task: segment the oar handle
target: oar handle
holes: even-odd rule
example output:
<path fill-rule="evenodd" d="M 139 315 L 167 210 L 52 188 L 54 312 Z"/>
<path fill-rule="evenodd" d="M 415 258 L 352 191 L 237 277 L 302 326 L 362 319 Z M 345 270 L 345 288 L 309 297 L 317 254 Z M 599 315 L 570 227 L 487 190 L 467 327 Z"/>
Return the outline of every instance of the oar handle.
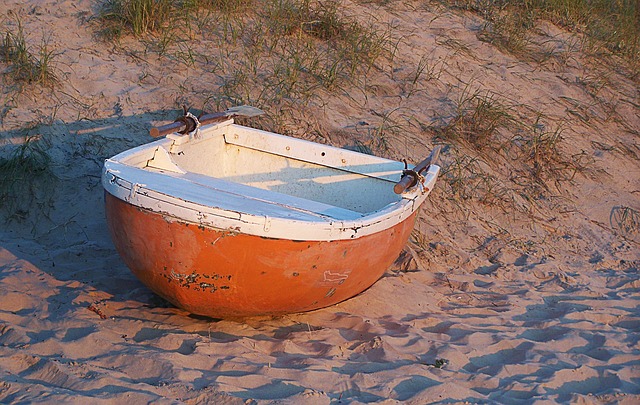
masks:
<path fill-rule="evenodd" d="M 150 136 L 155 138 L 166 135 L 171 133 L 183 131 L 186 127 L 185 123 L 177 121 L 170 124 L 168 124 L 158 127 L 152 127 L 150 130 Z"/>
<path fill-rule="evenodd" d="M 394 192 L 397 194 L 401 194 L 408 188 L 413 185 L 414 182 L 417 182 L 417 178 L 414 175 L 410 174 L 404 174 L 399 182 L 395 184 L 394 188 Z"/>
<path fill-rule="evenodd" d="M 150 130 L 150 135 L 154 138 L 177 132 L 182 133 L 190 132 L 195 128 L 197 123 L 191 118 L 186 116 L 177 121 L 158 127 L 152 127 Z M 224 111 L 226 112 L 219 112 L 202 115 L 198 120 L 200 124 L 207 124 L 223 120 L 237 115 L 237 114 Z M 188 127 L 192 129 L 188 131 Z"/>
<path fill-rule="evenodd" d="M 400 180 L 394 187 L 394 192 L 397 194 L 401 194 L 411 187 L 415 185 L 418 181 L 422 172 L 428 169 L 431 164 L 434 164 L 438 157 L 441 149 L 441 145 L 437 145 L 432 151 L 428 157 L 419 163 L 411 170 L 404 170 L 402 176 Z"/>

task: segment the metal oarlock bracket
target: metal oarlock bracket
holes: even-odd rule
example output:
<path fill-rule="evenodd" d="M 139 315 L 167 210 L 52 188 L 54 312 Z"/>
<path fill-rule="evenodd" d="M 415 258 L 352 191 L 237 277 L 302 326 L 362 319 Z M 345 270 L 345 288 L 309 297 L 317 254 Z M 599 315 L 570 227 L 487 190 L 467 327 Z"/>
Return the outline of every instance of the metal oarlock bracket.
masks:
<path fill-rule="evenodd" d="M 415 186 L 419 181 L 422 187 L 425 180 L 421 173 L 427 170 L 431 164 L 436 162 L 440 152 L 441 146 L 438 145 L 434 148 L 429 156 L 417 165 L 415 166 L 413 170 L 406 168 L 407 164 L 405 160 L 405 171 L 404 169 L 400 180 L 394 187 L 394 192 L 397 194 L 402 194 L 408 189 Z"/>
<path fill-rule="evenodd" d="M 183 124 L 185 128 L 177 132 L 183 135 L 187 134 L 191 137 L 197 137 L 201 123 L 198 117 L 191 113 L 186 106 L 183 106 L 183 116 L 177 118 L 175 121 Z"/>
<path fill-rule="evenodd" d="M 418 179 L 422 177 L 419 173 L 414 170 L 410 169 L 404 169 L 402 173 L 402 177 L 408 176 L 411 180 L 411 182 L 407 185 L 407 189 L 412 187 L 414 186 L 418 183 Z"/>

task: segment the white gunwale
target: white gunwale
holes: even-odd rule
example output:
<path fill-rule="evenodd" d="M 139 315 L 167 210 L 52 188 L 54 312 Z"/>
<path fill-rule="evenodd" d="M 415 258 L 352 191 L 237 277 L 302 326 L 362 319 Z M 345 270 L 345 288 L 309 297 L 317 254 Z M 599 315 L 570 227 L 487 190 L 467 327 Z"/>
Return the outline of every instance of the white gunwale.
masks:
<path fill-rule="evenodd" d="M 326 168 L 337 176 L 343 173 L 380 184 L 387 184 L 390 190 L 399 178 L 403 167 L 403 163 L 232 124 L 233 119 L 221 123 L 202 127 L 198 138 L 174 134 L 148 144 L 131 149 L 106 160 L 103 170 L 102 182 L 105 190 L 114 196 L 133 205 L 161 214 L 169 220 L 177 220 L 222 230 L 227 230 L 263 237 L 293 240 L 326 241 L 352 239 L 383 231 L 410 217 L 426 199 L 438 176 L 440 168 L 433 164 L 426 174 L 423 185 L 411 188 L 395 200 L 364 212 L 337 206 L 328 203 L 270 190 L 189 171 L 171 159 L 187 149 L 217 136 L 223 136 L 226 144 L 280 156 L 291 161 L 300 161 Z"/>

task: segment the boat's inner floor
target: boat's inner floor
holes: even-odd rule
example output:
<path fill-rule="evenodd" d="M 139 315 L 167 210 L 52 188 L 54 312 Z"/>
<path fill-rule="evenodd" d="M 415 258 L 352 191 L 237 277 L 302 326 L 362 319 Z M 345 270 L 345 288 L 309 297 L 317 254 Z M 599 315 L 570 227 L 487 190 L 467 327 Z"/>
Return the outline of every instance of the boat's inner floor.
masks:
<path fill-rule="evenodd" d="M 152 150 L 153 156 L 145 163 L 148 168 L 181 173 L 193 173 L 334 206 L 364 214 L 376 211 L 402 198 L 393 192 L 393 184 L 398 180 L 403 167 L 402 163 L 287 137 L 238 126 L 230 125 L 224 132 L 198 140 L 194 139 L 168 151 L 162 147 Z"/>

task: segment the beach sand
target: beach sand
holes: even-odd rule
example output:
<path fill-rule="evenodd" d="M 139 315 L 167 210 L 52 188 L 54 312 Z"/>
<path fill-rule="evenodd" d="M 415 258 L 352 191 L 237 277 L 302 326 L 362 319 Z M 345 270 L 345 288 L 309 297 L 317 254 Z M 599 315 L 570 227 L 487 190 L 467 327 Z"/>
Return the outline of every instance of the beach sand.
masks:
<path fill-rule="evenodd" d="M 397 40 L 393 61 L 383 61 L 367 75 L 366 85 L 324 91 L 298 112 L 282 111 L 291 135 L 347 147 L 357 140 L 374 148 L 373 135 L 386 128 L 380 154 L 416 163 L 427 155 L 466 95 L 499 99 L 516 119 L 532 124 L 543 138 L 558 133 L 558 157 L 549 151 L 537 183 L 521 156 L 510 156 L 508 147 L 482 148 L 467 142 L 438 141 L 449 145 L 442 154 L 443 175 L 421 212 L 412 239 L 401 258 L 375 285 L 357 297 L 331 307 L 307 313 L 239 320 L 213 320 L 188 314 L 159 299 L 130 273 L 115 251 L 106 228 L 100 172 L 104 158 L 149 141 L 149 125 L 172 120 L 183 101 L 198 107 L 219 90 L 222 77 L 198 59 L 192 66 L 148 50 L 144 42 L 126 36 L 118 46 L 96 38 L 95 2 L 86 0 L 8 0 L 0 13 L 2 23 L 11 28 L 18 13 L 29 39 L 36 47 L 45 33 L 54 52 L 59 82 L 54 91 L 37 87 L 19 93 L 5 80 L 0 131 L 0 154 L 5 157 L 30 135 L 51 156 L 49 171 L 35 183 L 35 190 L 15 199 L 19 206 L 0 228 L 0 403 L 296 403 L 528 403 L 640 404 L 640 238 L 638 225 L 629 215 L 640 210 L 640 89 L 622 70 L 595 62 L 575 46 L 580 36 L 542 21 L 536 34 L 550 56 L 544 62 L 521 60 L 478 38 L 483 22 L 477 15 L 419 2 L 393 2 L 387 7 L 343 1 L 352 15 L 388 24 Z M 521 133 L 502 127 L 493 141 L 517 143 Z M 422 59 L 431 69 L 413 80 Z"/>

